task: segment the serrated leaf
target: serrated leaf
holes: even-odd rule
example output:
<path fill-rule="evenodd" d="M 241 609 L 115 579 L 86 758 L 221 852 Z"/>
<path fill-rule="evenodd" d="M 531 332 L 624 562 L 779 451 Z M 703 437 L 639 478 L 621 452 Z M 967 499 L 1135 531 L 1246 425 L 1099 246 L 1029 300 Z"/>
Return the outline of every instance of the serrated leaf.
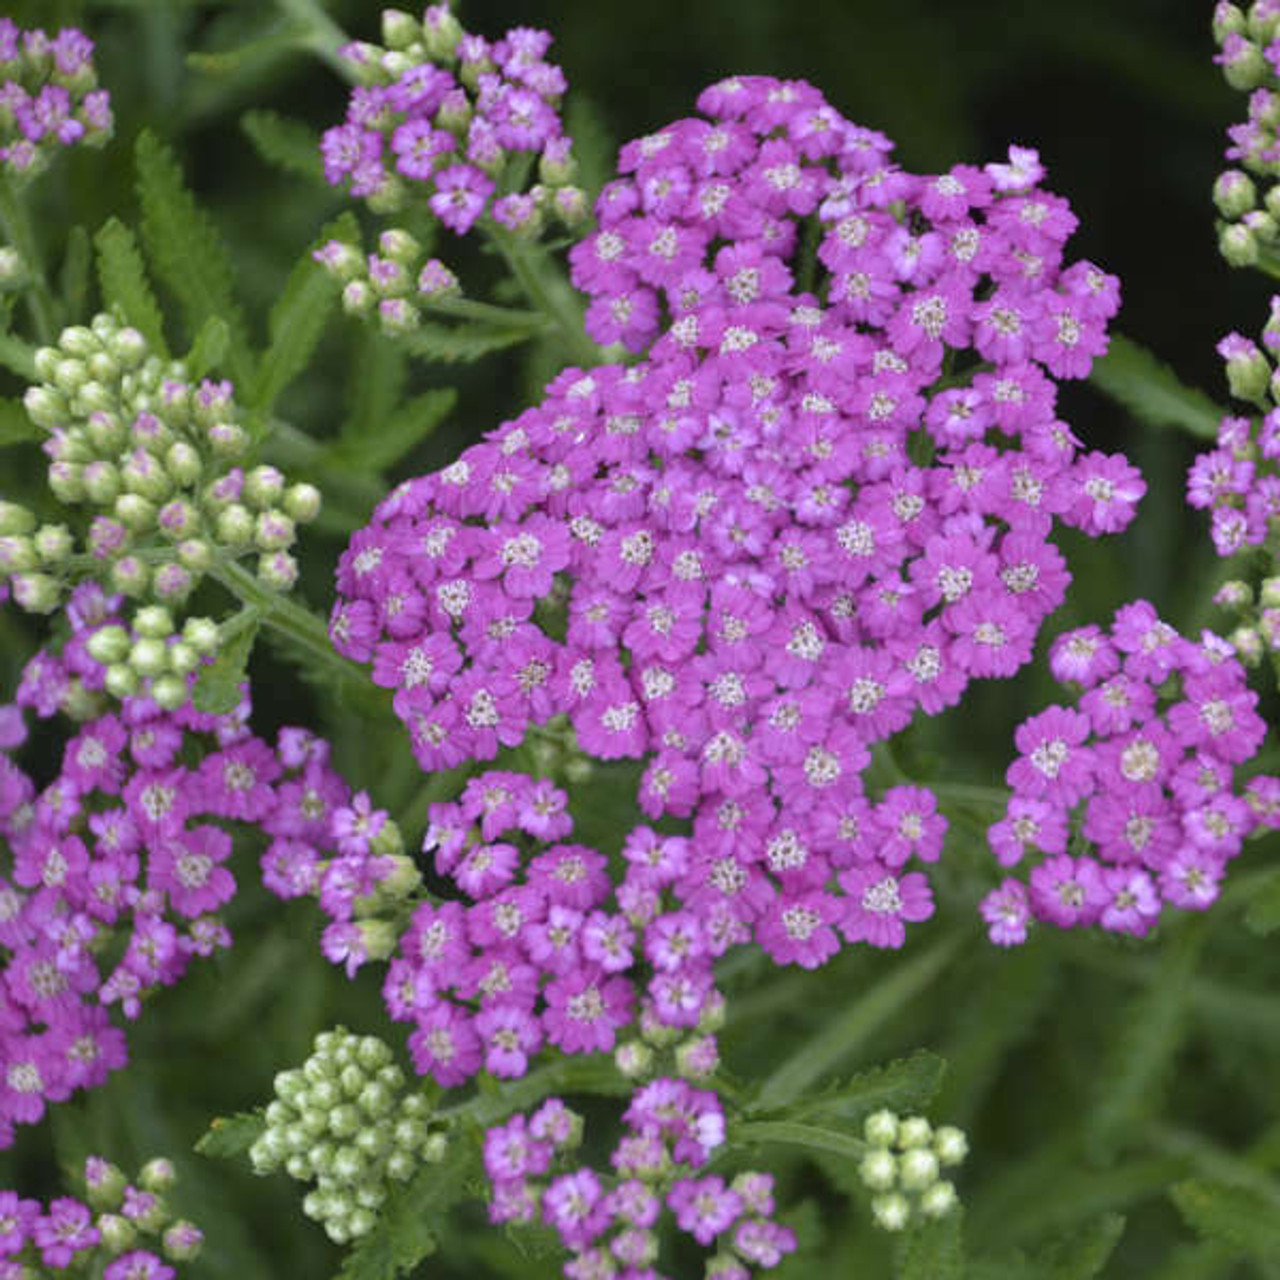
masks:
<path fill-rule="evenodd" d="M 283 116 L 273 111 L 260 109 L 247 111 L 241 118 L 241 128 L 264 161 L 296 176 L 307 178 L 327 187 L 320 150 L 320 140 L 311 128 L 301 121 Z"/>
<path fill-rule="evenodd" d="M 373 434 L 379 422 L 391 414 L 401 399 L 407 375 L 407 355 L 402 348 L 386 341 L 373 329 L 361 328 L 359 341 L 353 345 L 342 435 L 360 438 Z"/>
<path fill-rule="evenodd" d="M 1190 1180 L 1178 1184 L 1171 1189 L 1170 1195 L 1187 1224 L 1207 1239 L 1225 1242 L 1240 1252 L 1269 1260 L 1280 1258 L 1280 1209 L 1274 1201 L 1255 1192 L 1225 1183 Z"/>
<path fill-rule="evenodd" d="M 72 317 L 79 317 L 87 311 L 86 306 L 92 257 L 89 235 L 83 225 L 76 224 L 69 233 L 60 276 L 60 288 L 66 308 L 66 314 Z"/>
<path fill-rule="evenodd" d="M 211 316 L 205 321 L 195 339 L 191 348 L 184 361 L 189 379 L 195 383 L 220 366 L 227 355 L 230 343 L 230 331 L 225 321 L 218 316 Z"/>
<path fill-rule="evenodd" d="M 247 664 L 257 635 L 257 624 L 253 623 L 241 631 L 225 643 L 214 662 L 202 669 L 193 689 L 192 700 L 197 710 L 211 714 L 227 714 L 238 705 L 242 697 L 241 684 L 247 680 Z"/>
<path fill-rule="evenodd" d="M 948 1063 L 931 1052 L 921 1050 L 906 1058 L 864 1071 L 820 1091 L 808 1094 L 777 1113 L 777 1118 L 797 1120 L 811 1118 L 855 1120 L 883 1106 L 900 1113 L 921 1110 L 930 1103 L 940 1088 Z"/>
<path fill-rule="evenodd" d="M 393 1193 L 379 1212 L 375 1228 L 351 1249 L 338 1275 L 338 1280 L 394 1280 L 412 1269 L 436 1249 L 436 1226 L 447 1210 L 468 1194 L 467 1187 L 480 1166 L 475 1153 L 457 1143 L 447 1164 L 426 1166 L 403 1187 Z"/>
<path fill-rule="evenodd" d="M 197 204 L 184 182 L 182 172 L 171 150 L 148 130 L 139 135 L 136 147 L 137 189 L 143 213 L 142 227 L 144 242 L 157 275 L 178 299 L 190 332 L 197 332 L 212 315 L 224 319 L 230 331 L 229 364 L 232 375 L 241 386 L 250 384 L 252 367 L 244 319 L 233 293 L 233 271 L 229 254 L 209 214 Z"/>
<path fill-rule="evenodd" d="M 567 103 L 566 130 L 572 141 L 572 153 L 579 164 L 575 182 L 590 195 L 597 192 L 615 171 L 618 143 L 595 102 L 581 93 L 574 93 Z"/>
<path fill-rule="evenodd" d="M 166 359 L 168 354 L 163 332 L 163 317 L 148 278 L 145 263 L 133 232 L 113 216 L 99 230 L 94 238 L 97 255 L 98 278 L 104 305 L 119 312 L 123 319 L 143 335 L 154 354 Z"/>
<path fill-rule="evenodd" d="M 13 334 L 6 332 L 0 332 L 0 365 L 17 374 L 28 382 L 39 382 L 35 367 L 35 348 Z"/>
<path fill-rule="evenodd" d="M 325 329 L 338 292 L 336 281 L 313 258 L 309 248 L 292 269 L 281 294 L 271 309 L 268 325 L 269 345 L 262 358 L 248 401 L 257 413 L 266 413 L 281 393 L 306 367 Z M 334 238 L 352 239 L 359 233 L 354 217 L 348 213 L 331 223 L 322 232 L 317 244 L 322 244 Z"/>
<path fill-rule="evenodd" d="M 1244 917 L 1245 924 L 1254 933 L 1260 936 L 1267 936 L 1280 927 L 1280 870 L 1275 870 L 1267 877 L 1260 888 L 1254 891 Z"/>
<path fill-rule="evenodd" d="M 425 322 L 401 340 L 406 349 L 415 355 L 434 362 L 447 363 L 466 363 L 475 361 L 493 352 L 525 342 L 534 335 L 532 330 L 516 326 L 511 327 L 474 323 L 451 326 Z"/>
<path fill-rule="evenodd" d="M 13 445 L 41 439 L 44 433 L 32 422 L 21 402 L 15 399 L 0 398 L 0 447 Z"/>
<path fill-rule="evenodd" d="M 1094 1280 L 1105 1266 L 1121 1237 L 1125 1227 L 1125 1217 L 1115 1214 L 1105 1214 L 1089 1222 L 1084 1223 L 1063 1240 L 1052 1243 L 1037 1253 L 1035 1259 L 1036 1275 L 1046 1280 Z"/>
<path fill-rule="evenodd" d="M 1122 1018 L 1118 1034 L 1112 1038 L 1107 1061 L 1099 1073 L 1096 1102 L 1088 1117 L 1085 1134 L 1094 1151 L 1103 1156 L 1112 1154 L 1128 1140 L 1158 1102 L 1161 1086 L 1182 1041 L 1192 980 L 1206 934 L 1206 916 L 1188 922 L 1162 953 L 1155 975 L 1149 986 L 1131 1001 Z"/>
<path fill-rule="evenodd" d="M 1224 413 L 1207 394 L 1183 384 L 1172 370 L 1162 363 L 1148 349 L 1119 334 L 1111 336 L 1108 354 L 1095 362 L 1089 380 L 1103 392 L 1120 403 L 1141 421 L 1156 427 L 1172 427 L 1202 439 L 1216 440 L 1218 424 Z"/>
<path fill-rule="evenodd" d="M 943 1218 L 925 1223 L 914 1230 L 903 1242 L 896 1270 L 897 1280 L 963 1280 L 966 1270 L 962 1232 L 962 1211 L 958 1207 Z"/>
<path fill-rule="evenodd" d="M 452 389 L 442 389 L 423 393 L 383 420 L 361 437 L 346 432 L 332 452 L 335 463 L 366 473 L 380 472 L 392 467 L 435 430 L 454 407 L 458 394 Z"/>
<path fill-rule="evenodd" d="M 804 1148 L 857 1160 L 865 1154 L 865 1143 L 847 1126 L 836 1128 L 829 1125 L 782 1120 L 778 1121 L 752 1121 L 733 1126 L 728 1133 L 728 1141 L 735 1146 L 749 1146 L 773 1143 Z"/>
<path fill-rule="evenodd" d="M 213 1119 L 209 1129 L 195 1145 L 194 1150 L 201 1155 L 213 1158 L 233 1158 L 247 1152 L 266 1130 L 266 1123 L 261 1110 Z"/>

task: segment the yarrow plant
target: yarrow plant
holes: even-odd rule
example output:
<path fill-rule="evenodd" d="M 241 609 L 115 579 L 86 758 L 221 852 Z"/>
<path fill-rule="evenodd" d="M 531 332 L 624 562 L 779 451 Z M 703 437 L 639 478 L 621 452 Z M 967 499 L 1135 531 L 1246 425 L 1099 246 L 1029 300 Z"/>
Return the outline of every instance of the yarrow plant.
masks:
<path fill-rule="evenodd" d="M 1280 645 L 1276 459 L 1280 301 L 1257 343 L 1233 331 L 1218 346 L 1239 412 L 1224 414 L 1112 326 L 1120 280 L 1070 249 L 1079 221 L 1034 147 L 1000 138 L 994 161 L 909 167 L 880 129 L 853 122 L 806 80 L 729 74 L 702 91 L 690 113 L 611 149 L 604 112 L 573 104 L 547 30 L 468 31 L 448 4 L 383 12 L 378 44 L 344 33 L 319 0 L 288 0 L 195 24 L 144 2 L 102 12 L 101 56 L 134 145 L 138 219 L 91 155 L 52 168 L 60 149 L 109 141 L 113 122 L 89 35 L 0 27 L 0 378 L 0 447 L 15 446 L 0 502 L 0 1145 L 36 1191 L 0 1191 L 0 1280 L 82 1271 L 109 1280 L 174 1280 L 204 1236 L 169 1208 L 176 1166 L 150 1160 L 132 1182 L 96 1150 L 207 1125 L 197 1155 L 241 1160 L 218 1186 L 203 1165 L 211 1269 L 398 1280 L 434 1252 L 436 1273 L 604 1280 L 749 1280 L 754 1274 L 1100 1276 L 1140 1195 L 1166 1193 L 1202 1244 L 1186 1244 L 1158 1208 L 1124 1244 L 1110 1274 L 1215 1275 L 1278 1256 L 1266 1090 L 1223 1083 L 1244 1058 L 1274 1076 L 1264 990 L 1271 962 L 1224 920 L 1264 934 L 1280 925 L 1280 873 L 1266 863 L 1280 796 L 1252 666 Z M 1226 260 L 1280 276 L 1276 195 L 1280 4 L 1215 8 L 1220 67 L 1251 99 L 1214 192 Z M 227 246 L 138 104 L 166 102 L 174 138 L 216 122 L 302 55 L 347 81 L 327 130 L 257 107 L 240 123 L 269 173 L 244 198 L 253 229 Z M 1144 421 L 1217 441 L 1190 470 L 1185 501 L 1208 510 L 1219 555 L 1251 554 L 1227 583 L 1160 574 L 1148 535 L 1139 591 L 1109 546 L 1147 502 L 1168 508 L 1171 451 L 1152 452 L 1151 490 L 1074 384 L 1089 380 Z M 210 46 L 183 63 L 209 92 L 149 82 L 178 33 L 199 29 Z M 427 443 L 458 396 L 433 367 L 504 354 L 462 390 L 466 410 Z M 83 1196 L 49 1196 L 52 1162 L 82 1171 Z M 1176 1055 L 1194 1036 L 1212 1115 Z M 1068 693 L 1047 708 L 1030 695 L 1042 666 Z M 1211 602 L 1236 612 L 1229 637 L 1202 627 Z M 1013 763 L 989 726 L 1013 711 Z M 1049 1108 L 1026 1061 L 1055 1066 Z M 274 274 L 275 249 L 294 239 L 294 267 Z"/>

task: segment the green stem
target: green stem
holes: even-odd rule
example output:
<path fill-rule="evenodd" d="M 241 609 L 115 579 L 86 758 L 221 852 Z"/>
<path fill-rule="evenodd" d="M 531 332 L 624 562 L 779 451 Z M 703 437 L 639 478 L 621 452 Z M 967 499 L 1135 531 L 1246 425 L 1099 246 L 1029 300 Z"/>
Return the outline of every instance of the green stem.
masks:
<path fill-rule="evenodd" d="M 533 305 L 555 325 L 573 356 L 582 366 L 588 368 L 604 362 L 605 357 L 600 347 L 591 340 L 583 328 L 582 310 L 563 278 L 547 279 L 546 255 L 538 248 L 490 220 L 485 224 L 488 235 Z"/>
<path fill-rule="evenodd" d="M 436 299 L 424 299 L 419 297 L 414 299 L 416 305 L 422 310 L 453 318 L 472 320 L 507 328 L 546 329 L 554 322 L 543 312 L 484 303 L 467 298 L 447 297 Z"/>
<path fill-rule="evenodd" d="M 796 1146 L 835 1154 L 857 1160 L 862 1158 L 868 1150 L 867 1144 L 861 1139 L 820 1126 L 790 1121 L 759 1121 L 734 1124 L 727 1135 L 734 1145 L 748 1145 L 774 1143 Z"/>
<path fill-rule="evenodd" d="M 386 496 L 386 487 L 373 476 L 334 466 L 325 444 L 289 422 L 273 417 L 268 424 L 268 454 L 288 471 L 310 471 L 322 480 L 321 488 L 325 493 L 341 495 L 366 512 Z"/>
<path fill-rule="evenodd" d="M 277 0 L 278 9 L 299 22 L 305 31 L 299 44 L 322 60 L 352 85 L 359 82 L 354 69 L 338 56 L 337 50 L 350 42 L 350 38 L 315 0 Z"/>
<path fill-rule="evenodd" d="M 325 623 L 321 618 L 285 596 L 279 595 L 264 586 L 242 566 L 230 560 L 219 558 L 211 566 L 209 574 L 248 607 L 256 610 L 262 623 L 277 632 L 297 648 L 301 649 L 321 667 L 339 679 L 355 684 L 367 692 L 371 685 L 367 672 L 360 666 L 339 654 L 331 645 Z"/>
<path fill-rule="evenodd" d="M 16 187 L 10 180 L 0 178 L 0 224 L 11 246 L 18 252 L 31 277 L 31 281 L 24 289 L 37 339 L 43 346 L 53 343 L 56 328 L 53 311 L 54 303 L 49 290 L 37 241 L 25 202 Z"/>

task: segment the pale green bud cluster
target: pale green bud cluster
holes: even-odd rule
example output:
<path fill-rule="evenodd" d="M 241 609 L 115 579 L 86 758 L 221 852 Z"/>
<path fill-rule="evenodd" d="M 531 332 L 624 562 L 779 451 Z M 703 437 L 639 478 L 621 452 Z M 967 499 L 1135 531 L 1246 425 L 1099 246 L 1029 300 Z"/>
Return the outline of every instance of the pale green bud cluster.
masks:
<path fill-rule="evenodd" d="M 303 1200 L 303 1213 L 320 1223 L 334 1243 L 346 1243 L 369 1233 L 394 1183 L 407 1181 L 423 1162 L 438 1163 L 446 1154 L 446 1138 L 439 1126 L 432 1127 L 432 1107 L 422 1094 L 406 1092 L 406 1076 L 394 1063 L 391 1048 L 374 1036 L 357 1036 L 341 1026 L 316 1036 L 313 1054 L 297 1069 L 284 1071 L 275 1077 L 275 1098 L 266 1108 L 267 1129 L 249 1151 L 254 1170 L 262 1175 L 281 1169 L 298 1181 L 316 1183 Z"/>
<path fill-rule="evenodd" d="M 297 579 L 297 565 L 291 553 L 299 525 L 317 517 L 321 496 L 311 484 L 290 484 L 274 466 L 247 466 L 251 443 L 228 383 L 188 382 L 185 365 L 152 355 L 142 334 L 102 313 L 89 325 L 64 329 L 55 347 L 40 348 L 34 360 L 40 383 L 29 388 L 23 400 L 31 420 L 48 432 L 49 484 L 59 501 L 93 511 L 82 547 L 65 525 L 41 525 L 17 503 L 0 502 L 0 580 L 8 579 L 16 602 L 29 612 L 52 612 L 77 582 L 91 576 L 135 603 L 129 630 L 117 626 L 90 651 L 108 668 L 108 690 L 119 697 L 146 690 L 167 708 L 183 705 L 190 673 L 219 645 L 216 626 L 208 618 L 177 616 L 205 576 L 227 562 L 254 556 L 258 580 L 273 591 L 287 591 Z"/>
<path fill-rule="evenodd" d="M 959 1202 L 953 1183 L 941 1177 L 942 1170 L 962 1164 L 968 1152 L 968 1141 L 962 1130 L 948 1125 L 935 1130 L 925 1118 L 916 1116 L 902 1117 L 890 1110 L 879 1110 L 866 1118 L 863 1135 L 869 1149 L 857 1168 L 862 1182 L 872 1193 L 871 1208 L 874 1219 L 885 1231 L 902 1231 L 915 1217 L 942 1218 Z"/>
<path fill-rule="evenodd" d="M 719 992 L 713 992 L 708 999 L 697 1024 L 691 1031 L 664 1025 L 655 1018 L 651 1010 L 642 1011 L 639 1021 L 640 1037 L 621 1041 L 614 1051 L 615 1065 L 625 1078 L 640 1081 L 659 1076 L 676 1075 L 696 1083 L 702 1083 L 713 1077 L 720 1064 L 716 1033 L 723 1028 L 725 1020 L 725 999 Z"/>
<path fill-rule="evenodd" d="M 1256 0 L 1247 11 L 1231 3 L 1216 5 L 1213 31 L 1220 50 L 1217 60 L 1230 87 L 1250 94 L 1248 122 L 1232 129 L 1232 155 L 1240 167 L 1224 171 L 1215 182 L 1212 196 L 1222 220 L 1218 227 L 1220 253 L 1231 266 L 1253 266 L 1280 247 L 1280 187 L 1273 185 L 1280 176 L 1280 80 L 1265 53 L 1277 38 L 1280 21 L 1270 0 Z M 1255 178 L 1265 184 L 1261 196 Z"/>
<path fill-rule="evenodd" d="M 178 1175 L 172 1161 L 159 1157 L 146 1162 L 131 1182 L 117 1165 L 92 1157 L 84 1168 L 85 1200 L 95 1214 L 94 1224 L 99 1231 L 101 1246 L 108 1256 L 116 1256 L 135 1249 L 159 1249 L 170 1262 L 192 1261 L 201 1251 L 204 1237 L 200 1229 L 189 1221 L 175 1217 L 167 1198 L 178 1185 Z"/>

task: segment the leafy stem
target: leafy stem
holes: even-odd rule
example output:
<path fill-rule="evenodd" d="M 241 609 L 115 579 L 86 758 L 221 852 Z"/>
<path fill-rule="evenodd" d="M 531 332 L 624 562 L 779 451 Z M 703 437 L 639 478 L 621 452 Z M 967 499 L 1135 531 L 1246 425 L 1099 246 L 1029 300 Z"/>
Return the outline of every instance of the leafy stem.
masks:
<path fill-rule="evenodd" d="M 0 177 L 0 225 L 9 243 L 21 258 L 30 278 L 24 290 L 38 342 L 43 345 L 51 344 L 55 335 L 54 303 L 46 279 L 36 237 L 25 201 L 12 180 Z"/>

